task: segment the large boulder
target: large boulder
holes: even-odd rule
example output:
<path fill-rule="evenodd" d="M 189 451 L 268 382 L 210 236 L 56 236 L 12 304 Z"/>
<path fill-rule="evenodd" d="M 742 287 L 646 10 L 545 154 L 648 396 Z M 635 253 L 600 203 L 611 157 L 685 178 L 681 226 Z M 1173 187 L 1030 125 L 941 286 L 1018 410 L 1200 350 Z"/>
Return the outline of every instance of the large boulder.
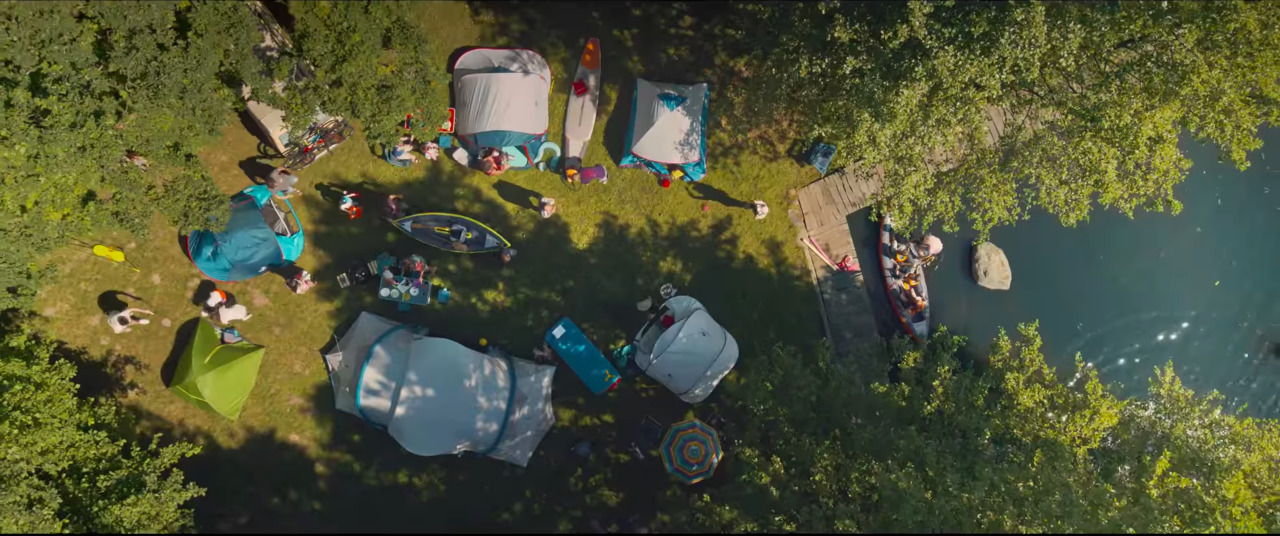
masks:
<path fill-rule="evenodd" d="M 989 242 L 980 243 L 975 249 L 973 256 L 973 273 L 977 283 L 982 287 L 995 290 L 1009 290 L 1011 283 L 1012 275 L 1008 260 L 1002 249 Z"/>

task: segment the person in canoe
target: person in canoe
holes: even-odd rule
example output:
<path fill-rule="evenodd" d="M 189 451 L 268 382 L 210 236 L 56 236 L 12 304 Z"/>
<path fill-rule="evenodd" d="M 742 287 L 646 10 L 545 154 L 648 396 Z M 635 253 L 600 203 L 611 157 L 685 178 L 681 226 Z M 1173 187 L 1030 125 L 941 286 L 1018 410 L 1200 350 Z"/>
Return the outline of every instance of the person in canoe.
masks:
<path fill-rule="evenodd" d="M 927 300 L 920 294 L 919 285 L 919 272 L 911 272 L 902 279 L 902 285 L 903 289 L 902 294 L 905 302 L 908 317 L 913 316 L 923 310 L 927 305 Z"/>
<path fill-rule="evenodd" d="M 896 274 L 912 274 L 917 267 L 922 267 L 933 260 L 943 249 L 941 240 L 932 234 L 927 234 L 919 240 L 903 244 L 895 241 L 893 245 Z"/>

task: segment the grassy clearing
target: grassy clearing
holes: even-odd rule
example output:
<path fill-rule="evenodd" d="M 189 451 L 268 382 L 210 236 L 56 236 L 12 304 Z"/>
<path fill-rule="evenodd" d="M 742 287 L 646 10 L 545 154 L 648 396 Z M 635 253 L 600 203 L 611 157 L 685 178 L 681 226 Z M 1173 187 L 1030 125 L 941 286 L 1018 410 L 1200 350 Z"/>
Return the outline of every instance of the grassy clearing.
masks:
<path fill-rule="evenodd" d="M 268 348 L 258 383 L 240 420 L 233 423 L 200 411 L 166 392 L 160 372 L 181 346 L 199 310 L 190 300 L 202 278 L 178 246 L 178 233 L 157 217 L 147 239 L 109 233 L 86 239 L 122 246 L 141 271 L 136 273 L 71 247 L 50 253 L 60 273 L 40 294 L 37 307 L 52 334 L 76 346 L 134 357 L 143 364 L 127 376 L 141 388 L 123 399 L 139 415 L 140 431 L 188 438 L 206 445 L 204 453 L 186 465 L 189 476 L 210 490 L 196 505 L 200 530 L 586 530 L 590 518 L 606 526 L 631 513 L 654 514 L 664 500 L 680 500 L 696 488 L 679 487 L 665 477 L 658 460 L 625 461 L 617 455 L 632 439 L 644 414 L 668 423 L 690 414 L 706 415 L 740 382 L 752 382 L 752 357 L 776 341 L 814 345 L 822 333 L 804 263 L 787 216 L 788 190 L 813 179 L 813 173 L 776 154 L 764 156 L 737 151 L 720 136 L 712 136 L 706 184 L 661 189 L 647 173 L 613 166 L 629 116 L 632 71 L 610 66 L 606 47 L 605 93 L 587 164 L 604 163 L 611 182 L 571 190 L 554 175 L 530 170 L 489 178 L 445 160 L 396 169 L 369 152 L 360 134 L 301 173 L 304 194 L 293 201 L 308 241 L 298 264 L 312 272 L 321 284 L 306 296 L 294 296 L 275 274 L 225 286 L 255 315 L 240 327 L 247 338 Z M 708 403 L 688 407 L 655 383 L 640 377 L 605 395 L 593 397 L 567 367 L 556 376 L 557 424 L 525 470 L 490 459 L 414 456 L 356 418 L 336 412 L 319 350 L 331 339 L 335 327 L 362 310 L 417 323 L 471 345 L 481 336 L 526 356 L 555 318 L 569 314 L 604 351 L 634 334 L 644 320 L 632 304 L 667 281 L 702 301 L 738 340 L 743 350 L 738 367 Z M 417 208 L 466 213 L 504 233 L 521 252 L 509 270 L 499 270 L 495 258 L 450 254 L 425 247 L 379 221 L 373 206 L 362 220 L 350 221 L 320 194 L 327 185 L 405 195 Z M 450 303 L 401 313 L 366 289 L 339 289 L 333 277 L 352 264 L 385 252 L 420 252 L 440 263 L 440 276 L 455 295 Z M 468 5 L 419 2 L 411 15 L 442 43 L 439 61 L 461 46 L 532 45 L 546 56 L 556 77 L 551 102 L 551 140 L 559 141 L 570 71 L 587 33 L 571 47 L 486 36 L 500 24 L 490 15 L 477 24 Z M 258 159 L 256 135 L 234 116 L 200 156 L 223 192 L 234 193 L 274 162 Z M 112 335 L 94 298 L 111 289 L 142 296 L 158 320 L 124 335 Z M 604 446 L 589 463 L 570 457 L 568 448 L 582 437 Z M 756 222 L 749 210 L 722 204 L 764 198 L 774 210 L 769 218 Z M 561 210 L 543 221 L 533 209 L 539 196 L 556 197 Z M 732 471 L 732 451 L 720 474 Z"/>

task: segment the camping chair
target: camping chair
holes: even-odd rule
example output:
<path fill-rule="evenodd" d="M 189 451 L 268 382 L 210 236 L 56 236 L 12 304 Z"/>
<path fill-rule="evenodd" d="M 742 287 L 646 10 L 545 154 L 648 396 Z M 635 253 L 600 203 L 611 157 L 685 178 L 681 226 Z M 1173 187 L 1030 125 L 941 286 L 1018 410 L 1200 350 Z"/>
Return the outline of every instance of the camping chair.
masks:
<path fill-rule="evenodd" d="M 824 176 L 826 175 L 831 161 L 836 151 L 836 147 L 825 143 L 817 142 L 810 150 L 807 157 L 807 163 L 814 167 Z"/>
<path fill-rule="evenodd" d="M 660 448 L 664 430 L 662 426 L 654 417 L 646 415 L 642 420 L 637 436 L 636 445 L 644 452 L 648 452 L 656 450 Z"/>

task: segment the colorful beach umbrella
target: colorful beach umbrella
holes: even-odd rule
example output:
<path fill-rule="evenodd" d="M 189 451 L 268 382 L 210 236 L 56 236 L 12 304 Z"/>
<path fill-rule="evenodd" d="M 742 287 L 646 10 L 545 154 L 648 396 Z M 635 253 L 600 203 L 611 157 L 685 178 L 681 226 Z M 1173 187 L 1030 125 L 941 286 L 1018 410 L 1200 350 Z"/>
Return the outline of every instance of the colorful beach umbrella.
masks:
<path fill-rule="evenodd" d="M 711 477 L 723 454 L 717 432 L 712 428 L 698 419 L 691 419 L 674 424 L 669 430 L 661 443 L 660 453 L 667 471 L 687 484 L 694 484 Z"/>

